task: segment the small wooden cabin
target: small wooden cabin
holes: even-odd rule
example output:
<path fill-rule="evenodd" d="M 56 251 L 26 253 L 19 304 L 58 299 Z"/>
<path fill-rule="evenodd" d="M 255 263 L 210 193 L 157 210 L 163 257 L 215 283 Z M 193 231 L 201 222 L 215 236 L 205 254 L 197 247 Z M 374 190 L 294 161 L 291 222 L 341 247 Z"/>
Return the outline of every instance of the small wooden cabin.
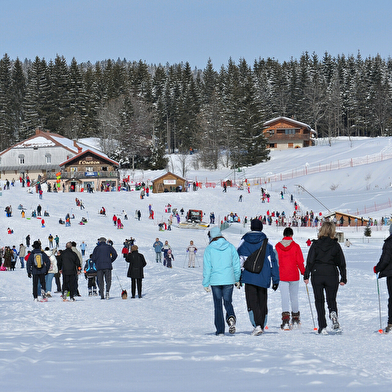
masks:
<path fill-rule="evenodd" d="M 336 226 L 339 227 L 343 226 L 344 227 L 351 226 L 349 227 L 363 226 L 367 226 L 369 219 L 342 212 L 336 211 L 335 211 L 324 215 L 324 217 L 333 221 L 335 217 L 336 219 Z"/>
<path fill-rule="evenodd" d="M 153 186 L 152 193 L 173 192 L 187 192 L 187 180 L 171 172 L 168 172 L 163 175 L 157 178 L 152 181 Z"/>

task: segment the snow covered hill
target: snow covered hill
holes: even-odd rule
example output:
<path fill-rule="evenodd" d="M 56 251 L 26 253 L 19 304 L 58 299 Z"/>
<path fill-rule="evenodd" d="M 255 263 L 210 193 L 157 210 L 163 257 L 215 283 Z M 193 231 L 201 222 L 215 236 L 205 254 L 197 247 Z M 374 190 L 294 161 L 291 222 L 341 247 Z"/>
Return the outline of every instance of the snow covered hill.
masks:
<path fill-rule="evenodd" d="M 313 321 L 305 285 L 300 285 L 300 306 L 302 325 L 300 331 L 280 332 L 281 312 L 280 293 L 269 290 L 268 332 L 258 337 L 249 336 L 252 329 L 248 317 L 243 289 L 234 291 L 234 306 L 237 317 L 237 334 L 218 338 L 214 335 L 212 294 L 206 294 L 201 285 L 203 252 L 208 242 L 205 230 L 185 230 L 173 226 L 172 231 L 158 232 L 158 223 L 169 219 L 164 206 L 201 209 L 208 215 L 213 210 L 219 222 L 232 211 L 242 218 L 266 213 L 267 209 L 291 214 L 293 208 L 288 196 L 291 192 L 303 209 L 326 213 L 326 209 L 307 193 L 299 190 L 298 183 L 330 209 L 359 210 L 368 207 L 387 204 L 390 197 L 390 160 L 313 174 L 282 182 L 271 182 L 266 185 L 272 197 L 269 204 L 260 202 L 260 185 L 251 186 L 250 193 L 231 188 L 224 194 L 219 186 L 187 193 L 153 194 L 141 201 L 138 192 L 84 193 L 44 193 L 42 200 L 17 184 L 9 190 L 3 190 L 0 199 L 0 210 L 11 204 L 14 212 L 11 218 L 0 215 L 0 245 L 19 246 L 28 234 L 46 244 L 49 234 L 59 235 L 61 249 L 70 240 L 87 243 L 87 255 L 92 251 L 98 238 L 102 236 L 112 239 L 119 255 L 114 265 L 111 299 L 103 301 L 87 295 L 87 282 L 80 276 L 79 285 L 82 296 L 74 303 L 63 303 L 58 293 L 46 303 L 33 303 L 31 281 L 17 263 L 16 271 L 0 272 L 0 317 L 2 329 L 0 368 L 3 374 L 0 385 L 2 391 L 130 391 L 221 391 L 290 389 L 296 391 L 327 391 L 338 388 L 356 391 L 389 390 L 392 380 L 389 343 L 390 336 L 376 333 L 380 327 L 376 281 L 372 269 L 380 256 L 383 240 L 389 235 L 387 226 L 373 228 L 371 238 L 364 238 L 362 228 L 344 228 L 344 234 L 354 245 L 344 249 L 348 268 L 348 284 L 339 289 L 338 304 L 343 332 L 340 336 L 318 336 L 313 331 Z M 241 175 L 250 179 L 298 168 L 380 153 L 390 147 L 391 138 L 341 140 L 311 148 L 273 152 L 270 162 L 244 169 Z M 129 281 L 126 277 L 127 266 L 121 254 L 123 240 L 132 236 L 147 260 L 142 298 L 121 300 L 121 288 L 129 289 Z M 152 245 L 156 237 L 170 242 L 175 258 L 173 269 L 168 269 L 156 263 Z M 216 172 L 190 169 L 186 178 L 218 182 L 233 175 L 226 168 Z M 17 207 L 20 203 L 26 208 L 27 216 L 39 204 L 50 213 L 43 229 L 39 218 L 23 219 Z M 315 228 L 295 228 L 294 238 L 301 246 L 305 256 L 308 251 L 304 241 L 317 235 Z M 242 224 L 233 224 L 223 235 L 236 246 L 248 228 Z M 192 239 L 198 249 L 195 269 L 187 268 L 186 249 Z M 381 280 L 380 285 L 383 328 L 387 320 L 387 296 L 385 280 Z M 282 236 L 282 227 L 268 226 L 263 229 L 274 245 Z M 122 216 L 124 211 L 129 215 L 122 230 L 115 229 L 111 218 L 114 213 Z M 65 227 L 57 222 L 67 213 L 75 214 L 71 227 Z M 370 213 L 372 217 L 378 219 L 391 213 L 392 209 L 387 207 Z M 137 172 L 134 177 L 155 178 L 159 173 Z M 155 212 L 155 221 L 147 219 L 149 203 Z M 75 196 L 84 201 L 85 211 L 76 207 Z M 142 210 L 141 222 L 134 218 L 134 210 Z M 286 186 L 288 193 L 282 201 L 278 193 Z M 107 218 L 97 214 L 102 206 L 106 208 Z M 315 313 L 312 291 L 309 286 L 313 317 Z M 88 220 L 87 225 L 77 225 L 83 216 Z M 11 236 L 6 233 L 8 226 L 15 231 Z M 237 202 L 241 193 L 244 202 Z"/>

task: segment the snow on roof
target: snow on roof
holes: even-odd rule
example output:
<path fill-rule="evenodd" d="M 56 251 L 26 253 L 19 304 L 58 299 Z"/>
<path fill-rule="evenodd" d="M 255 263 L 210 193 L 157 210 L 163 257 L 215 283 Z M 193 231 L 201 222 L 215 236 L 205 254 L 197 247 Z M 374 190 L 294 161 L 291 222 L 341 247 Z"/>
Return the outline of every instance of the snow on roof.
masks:
<path fill-rule="evenodd" d="M 279 121 L 285 121 L 293 123 L 299 125 L 297 126 L 305 127 L 309 128 L 312 133 L 316 134 L 318 133 L 307 124 L 304 123 L 287 117 L 281 116 L 280 116 L 265 122 L 264 124 L 263 124 L 265 128 L 274 122 Z"/>
<path fill-rule="evenodd" d="M 55 146 L 55 143 L 49 139 L 46 138 L 42 136 L 39 136 L 32 139 L 29 139 L 20 144 L 20 146 L 25 147 L 36 147 Z"/>
<path fill-rule="evenodd" d="M 78 150 L 75 146 L 73 140 L 63 137 L 54 136 L 51 134 L 50 136 L 58 143 L 69 149 L 73 150 L 76 154 L 78 151 Z"/>

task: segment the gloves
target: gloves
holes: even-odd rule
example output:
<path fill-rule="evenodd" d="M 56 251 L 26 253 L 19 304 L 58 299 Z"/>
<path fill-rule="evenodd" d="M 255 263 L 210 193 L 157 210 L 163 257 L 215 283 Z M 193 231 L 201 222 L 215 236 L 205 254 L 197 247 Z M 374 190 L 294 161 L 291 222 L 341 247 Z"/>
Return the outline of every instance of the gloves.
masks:
<path fill-rule="evenodd" d="M 205 291 L 207 292 L 211 292 L 211 288 L 208 286 L 209 287 L 204 287 Z"/>
<path fill-rule="evenodd" d="M 31 273 L 28 273 L 28 278 L 31 278 L 32 274 L 31 276 Z"/>
<path fill-rule="evenodd" d="M 373 268 L 374 273 L 377 274 L 376 267 L 375 265 Z"/>
<path fill-rule="evenodd" d="M 277 283 L 272 285 L 272 288 L 275 292 L 278 288 L 279 284 Z"/>
<path fill-rule="evenodd" d="M 240 282 L 236 282 L 235 285 L 239 290 L 241 287 L 241 283 Z"/>

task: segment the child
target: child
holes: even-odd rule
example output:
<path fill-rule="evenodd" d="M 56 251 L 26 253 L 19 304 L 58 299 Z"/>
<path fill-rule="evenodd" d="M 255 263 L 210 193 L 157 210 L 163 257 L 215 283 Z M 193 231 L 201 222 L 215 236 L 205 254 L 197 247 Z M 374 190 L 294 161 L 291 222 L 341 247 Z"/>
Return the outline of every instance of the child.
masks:
<path fill-rule="evenodd" d="M 90 296 L 94 295 L 95 297 L 97 294 L 97 290 L 96 281 L 97 271 L 95 263 L 92 259 L 92 255 L 91 253 L 88 260 L 87 258 L 84 268 L 85 277 L 88 281 L 88 295 Z"/>
<path fill-rule="evenodd" d="M 165 266 L 165 263 L 168 268 L 172 268 L 172 261 L 174 261 L 174 257 L 170 248 L 166 253 L 164 257 L 164 264 Z"/>
<path fill-rule="evenodd" d="M 194 243 L 191 239 L 190 244 L 187 248 L 186 252 L 188 253 L 188 268 L 192 267 L 193 269 L 195 266 L 195 257 L 197 252 L 197 248 L 194 245 Z"/>

